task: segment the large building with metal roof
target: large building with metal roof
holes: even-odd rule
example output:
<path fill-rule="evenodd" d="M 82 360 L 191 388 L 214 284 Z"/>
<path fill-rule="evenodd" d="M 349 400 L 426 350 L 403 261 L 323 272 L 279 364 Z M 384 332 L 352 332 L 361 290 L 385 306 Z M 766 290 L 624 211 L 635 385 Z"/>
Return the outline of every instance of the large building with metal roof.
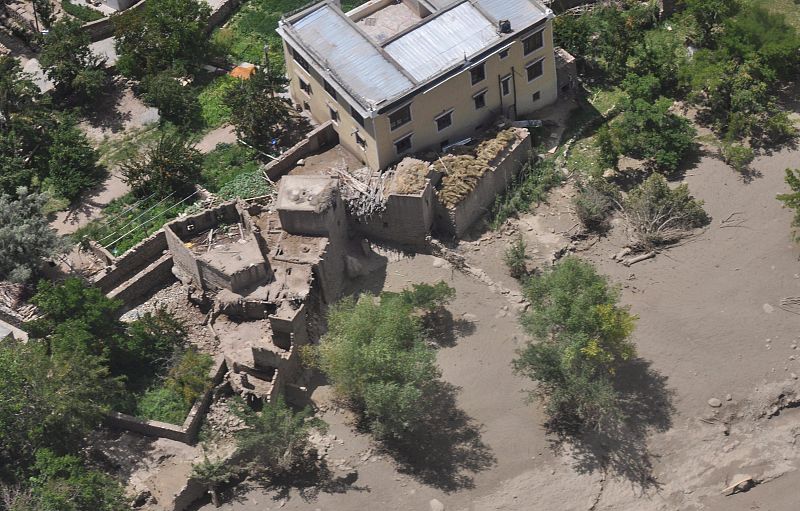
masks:
<path fill-rule="evenodd" d="M 528 118 L 537 110 L 554 102 L 558 95 L 552 35 L 553 12 L 535 0 L 373 0 L 345 14 L 335 0 L 322 1 L 281 20 L 278 31 L 283 38 L 291 95 L 317 122 L 334 121 L 341 143 L 374 169 L 383 169 L 410 153 L 439 148 L 479 133 L 500 117 L 511 119 Z"/>

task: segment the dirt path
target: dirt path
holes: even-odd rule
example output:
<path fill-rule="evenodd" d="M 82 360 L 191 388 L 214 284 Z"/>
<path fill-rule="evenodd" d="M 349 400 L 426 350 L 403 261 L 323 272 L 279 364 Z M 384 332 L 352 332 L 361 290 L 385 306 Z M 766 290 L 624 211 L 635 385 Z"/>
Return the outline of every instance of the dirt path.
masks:
<path fill-rule="evenodd" d="M 232 144 L 236 142 L 237 140 L 233 125 L 224 125 L 209 132 L 195 145 L 196 149 L 202 153 L 206 154 L 214 150 L 218 144 L 223 143 Z"/>
<path fill-rule="evenodd" d="M 111 201 L 124 195 L 130 190 L 129 186 L 125 183 L 119 173 L 113 172 L 96 190 L 83 200 L 80 205 L 57 213 L 50 225 L 60 234 L 71 234 L 94 218 L 98 217 L 103 208 L 108 205 Z"/>

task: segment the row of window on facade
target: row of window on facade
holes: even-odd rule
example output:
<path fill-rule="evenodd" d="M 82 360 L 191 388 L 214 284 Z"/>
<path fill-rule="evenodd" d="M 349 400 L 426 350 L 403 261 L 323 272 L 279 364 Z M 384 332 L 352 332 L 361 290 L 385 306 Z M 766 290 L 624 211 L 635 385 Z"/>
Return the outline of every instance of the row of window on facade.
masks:
<path fill-rule="evenodd" d="M 390 129 L 393 131 L 411 122 L 411 105 L 407 104 L 389 115 Z M 542 29 L 523 40 L 523 55 L 527 56 L 544 46 L 543 31 Z M 527 82 L 531 82 L 543 74 L 544 57 L 526 65 Z M 485 63 L 480 63 L 470 70 L 471 83 L 474 86 L 486 79 Z M 395 148 L 398 155 L 411 151 L 413 132 L 394 142 Z M 452 125 L 453 121 L 452 117 L 454 110 L 441 114 L 434 119 L 439 133 Z M 489 89 L 484 89 L 473 96 L 474 106 L 476 110 L 486 107 L 486 95 Z M 510 74 L 500 79 L 500 87 L 502 96 L 508 96 L 511 92 L 512 75 Z M 292 50 L 293 59 L 307 72 L 311 75 L 311 68 L 307 60 L 296 51 Z M 334 101 L 338 100 L 338 93 L 328 81 L 323 79 L 324 88 Z M 300 89 L 310 96 L 313 92 L 311 84 L 298 76 Z M 350 113 L 353 118 L 360 126 L 365 127 L 365 119 L 350 105 Z M 329 113 L 331 120 L 338 123 L 340 119 L 338 110 L 329 104 Z M 357 143 L 362 149 L 366 147 L 366 141 L 356 130 L 355 135 Z M 504 49 L 499 54 L 501 61 L 509 56 L 509 49 Z M 532 101 L 536 102 L 541 98 L 541 91 L 535 91 L 532 96 Z M 303 106 L 306 110 L 310 110 L 310 105 L 304 101 Z M 448 141 L 443 141 L 442 146 L 447 145 Z"/>

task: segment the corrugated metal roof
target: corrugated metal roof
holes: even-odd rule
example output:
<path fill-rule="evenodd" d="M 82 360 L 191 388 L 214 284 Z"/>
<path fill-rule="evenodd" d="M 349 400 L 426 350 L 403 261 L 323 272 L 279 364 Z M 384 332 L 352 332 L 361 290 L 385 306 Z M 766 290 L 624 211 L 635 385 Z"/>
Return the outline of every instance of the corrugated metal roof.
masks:
<path fill-rule="evenodd" d="M 547 16 L 547 11 L 538 2 L 530 0 L 475 0 L 477 4 L 493 17 L 498 20 L 510 20 L 513 30 L 523 28 L 535 23 Z"/>
<path fill-rule="evenodd" d="M 412 88 L 414 84 L 363 35 L 349 23 L 342 13 L 327 5 L 322 6 L 293 23 L 292 26 L 306 48 L 313 50 L 319 56 L 325 59 L 325 63 L 344 83 L 348 88 L 365 99 L 375 103 L 394 96 Z"/>
<path fill-rule="evenodd" d="M 398 63 L 418 81 L 426 80 L 500 39 L 495 27 L 484 15 L 469 3 L 464 3 L 437 16 L 387 45 L 385 49 Z"/>

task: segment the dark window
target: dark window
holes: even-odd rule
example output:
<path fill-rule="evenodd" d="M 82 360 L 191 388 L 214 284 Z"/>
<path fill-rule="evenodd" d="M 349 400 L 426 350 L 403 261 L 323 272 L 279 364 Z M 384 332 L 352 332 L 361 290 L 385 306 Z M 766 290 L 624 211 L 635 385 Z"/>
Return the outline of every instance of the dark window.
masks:
<path fill-rule="evenodd" d="M 543 47 L 543 31 L 539 31 L 523 40 L 524 51 L 524 55 L 527 55 Z"/>
<path fill-rule="evenodd" d="M 292 52 L 294 60 L 305 70 L 310 72 L 310 66 L 306 59 L 299 54 L 296 50 L 293 50 Z"/>
<path fill-rule="evenodd" d="M 407 105 L 389 115 L 390 125 L 392 131 L 406 124 L 411 121 L 411 112 L 410 105 Z"/>
<path fill-rule="evenodd" d="M 395 142 L 396 151 L 398 155 L 402 154 L 410 150 L 412 146 L 411 138 L 412 140 L 412 135 L 409 135 Z"/>
<path fill-rule="evenodd" d="M 363 127 L 365 126 L 364 118 L 353 108 L 351 106 L 351 116 L 355 119 L 357 123 Z"/>
<path fill-rule="evenodd" d="M 474 85 L 485 79 L 485 67 L 484 63 L 474 67 L 470 71 L 471 77 L 471 81 L 472 85 Z"/>
<path fill-rule="evenodd" d="M 357 131 L 355 134 L 357 144 L 364 150 L 366 146 L 366 142 L 364 138 L 363 139 Z"/>
<path fill-rule="evenodd" d="M 509 51 L 507 48 L 506 50 L 502 50 L 499 54 L 500 59 L 504 59 L 508 57 L 509 55 Z"/>
<path fill-rule="evenodd" d="M 501 79 L 501 87 L 502 95 L 505 96 L 509 95 L 511 91 L 511 77 L 510 75 Z"/>
<path fill-rule="evenodd" d="M 332 86 L 328 81 L 324 81 L 324 88 L 329 95 L 335 99 L 337 98 L 337 94 L 335 90 Z"/>
<path fill-rule="evenodd" d="M 329 106 L 329 110 L 331 119 L 332 121 L 337 122 L 339 121 L 339 116 L 338 111 L 333 108 Z"/>
<path fill-rule="evenodd" d="M 485 107 L 486 105 L 486 93 L 485 91 L 478 94 L 473 97 L 475 105 L 475 110 L 480 109 Z"/>
<path fill-rule="evenodd" d="M 532 96 L 533 102 L 539 101 L 541 97 L 541 93 L 542 92 L 538 91 L 532 94 L 534 95 Z"/>
<path fill-rule="evenodd" d="M 306 110 L 310 111 L 310 107 L 309 103 L 304 101 L 303 104 L 303 108 Z"/>
<path fill-rule="evenodd" d="M 441 131 L 451 126 L 452 124 L 452 111 L 451 111 L 435 119 L 438 131 Z"/>
<path fill-rule="evenodd" d="M 527 77 L 529 82 L 537 78 L 543 74 L 543 59 L 536 62 L 527 66 Z"/>
<path fill-rule="evenodd" d="M 301 90 L 305 92 L 309 95 L 313 94 L 312 93 L 312 89 L 310 84 L 305 81 L 301 78 L 298 78 Z"/>

